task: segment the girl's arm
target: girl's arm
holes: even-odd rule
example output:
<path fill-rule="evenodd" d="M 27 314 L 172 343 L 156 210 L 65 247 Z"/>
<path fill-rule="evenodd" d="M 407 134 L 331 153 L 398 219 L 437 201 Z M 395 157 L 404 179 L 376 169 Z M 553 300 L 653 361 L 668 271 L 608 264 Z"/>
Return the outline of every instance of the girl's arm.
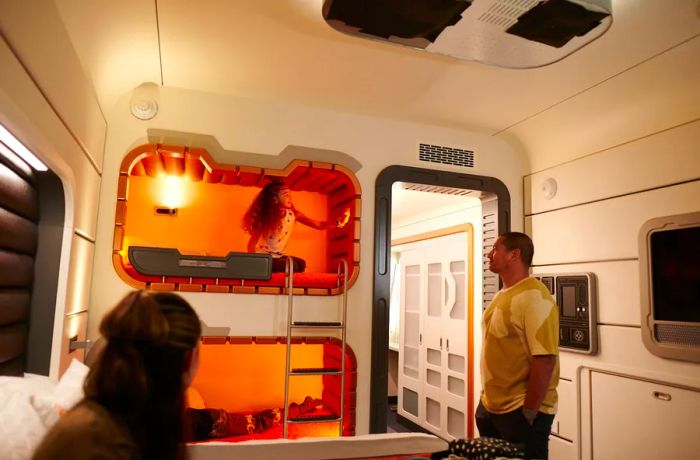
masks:
<path fill-rule="evenodd" d="M 320 230 L 325 230 L 333 227 L 333 223 L 331 223 L 324 221 L 319 221 L 311 218 L 307 216 L 296 208 L 292 207 L 294 213 L 297 221 L 307 226 Z"/>
<path fill-rule="evenodd" d="M 256 253 L 255 248 L 258 241 L 260 237 L 260 233 L 258 232 L 253 232 L 251 235 L 247 245 L 247 251 L 250 253 Z"/>

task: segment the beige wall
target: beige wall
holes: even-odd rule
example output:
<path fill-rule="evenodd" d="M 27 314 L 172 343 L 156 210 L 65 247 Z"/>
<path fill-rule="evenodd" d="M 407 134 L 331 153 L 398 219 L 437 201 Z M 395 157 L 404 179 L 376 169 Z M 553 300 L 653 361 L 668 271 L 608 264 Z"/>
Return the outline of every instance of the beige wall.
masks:
<path fill-rule="evenodd" d="M 614 420 L 600 420 L 586 412 L 588 369 L 599 369 L 619 374 L 700 389 L 700 365 L 660 358 L 650 353 L 643 345 L 640 327 L 638 234 L 643 223 L 652 218 L 700 210 L 700 156 L 696 146 L 700 144 L 700 121 L 693 121 L 565 163 L 525 177 L 525 227 L 534 239 L 536 249 L 533 272 L 540 273 L 595 272 L 598 282 L 598 316 L 599 354 L 592 356 L 561 352 L 560 410 L 558 417 L 560 439 L 554 439 L 556 458 L 573 458 L 578 449 L 588 459 L 591 444 L 590 425 L 622 431 L 628 436 L 634 436 L 634 426 L 620 428 Z M 542 183 L 549 178 L 556 180 L 559 188 L 554 198 L 547 200 L 542 192 Z M 661 415 L 649 413 L 649 421 Z M 640 445 L 654 440 L 638 439 Z M 666 419 L 662 423 L 675 423 Z"/>
<path fill-rule="evenodd" d="M 528 168 L 521 156 L 503 141 L 481 134 L 310 108 L 273 102 L 221 97 L 189 91 L 165 88 L 160 91 L 160 113 L 153 119 L 146 122 L 135 119 L 128 112 L 129 95 L 125 95 L 108 116 L 109 127 L 107 138 L 97 235 L 90 317 L 89 335 L 95 338 L 97 325 L 105 310 L 112 306 L 130 288 L 118 278 L 112 267 L 111 256 L 118 168 L 123 156 L 132 148 L 146 141 L 148 128 L 214 135 L 224 150 L 212 153 L 219 162 L 246 157 L 240 151 L 274 156 L 290 145 L 341 151 L 363 164 L 357 173 L 362 189 L 361 267 L 359 279 L 349 292 L 348 339 L 358 358 L 358 433 L 367 432 L 369 411 L 370 337 L 372 310 L 372 294 L 374 183 L 380 171 L 391 163 L 426 167 L 417 161 L 417 146 L 420 141 L 472 148 L 476 153 L 476 166 L 467 173 L 498 177 L 509 187 L 513 208 L 514 222 L 522 222 L 521 178 Z M 231 335 L 285 335 L 286 298 L 266 295 L 198 294 L 185 294 L 208 326 L 229 327 Z M 300 315 L 332 319 L 339 309 L 338 298 L 300 298 L 294 305 Z M 506 171 L 500 167 L 504 162 L 510 165 Z"/>

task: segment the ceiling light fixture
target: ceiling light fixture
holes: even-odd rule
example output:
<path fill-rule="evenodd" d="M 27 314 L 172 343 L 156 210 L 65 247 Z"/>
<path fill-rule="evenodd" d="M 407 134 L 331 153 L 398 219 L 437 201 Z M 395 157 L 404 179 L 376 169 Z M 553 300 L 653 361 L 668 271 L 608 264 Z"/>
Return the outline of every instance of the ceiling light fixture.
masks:
<path fill-rule="evenodd" d="M 48 167 L 42 162 L 17 139 L 0 123 L 0 140 L 2 144 L 0 147 L 0 151 L 4 155 L 12 160 L 10 155 L 13 154 L 19 157 L 36 170 L 41 171 L 47 171 Z"/>

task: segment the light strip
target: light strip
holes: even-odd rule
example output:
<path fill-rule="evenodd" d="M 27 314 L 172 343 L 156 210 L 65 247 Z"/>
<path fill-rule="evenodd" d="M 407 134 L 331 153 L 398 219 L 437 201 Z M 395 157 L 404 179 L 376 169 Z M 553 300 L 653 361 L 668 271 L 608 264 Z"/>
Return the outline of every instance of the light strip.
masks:
<path fill-rule="evenodd" d="M 41 171 L 46 171 L 48 170 L 47 166 L 43 163 L 6 129 L 1 123 L 0 126 L 0 141 L 8 147 L 12 151 L 15 153 L 36 170 Z M 2 149 L 2 153 L 5 154 L 4 149 Z"/>

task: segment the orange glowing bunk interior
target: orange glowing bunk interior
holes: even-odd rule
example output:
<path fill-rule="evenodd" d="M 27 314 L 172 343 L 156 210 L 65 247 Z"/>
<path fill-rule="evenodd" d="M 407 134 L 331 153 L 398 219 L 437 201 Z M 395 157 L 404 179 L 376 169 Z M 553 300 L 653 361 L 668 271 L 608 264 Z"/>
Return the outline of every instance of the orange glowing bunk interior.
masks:
<path fill-rule="evenodd" d="M 145 274 L 138 271 L 130 261 L 128 255 L 130 247 L 173 248 L 183 255 L 221 258 L 232 252 L 246 252 L 249 236 L 242 228 L 242 217 L 264 185 L 273 181 L 282 181 L 288 186 L 295 206 L 309 216 L 320 221 L 336 222 L 332 228 L 319 230 L 296 224 L 284 254 L 306 259 L 306 272 L 294 274 L 294 294 L 319 295 L 335 295 L 341 292 L 338 267 L 342 259 L 348 263 L 348 288 L 354 283 L 359 271 L 359 239 L 361 199 L 359 183 L 350 170 L 340 165 L 314 161 L 294 160 L 280 171 L 243 165 L 217 164 L 205 149 L 147 144 L 134 149 L 122 160 L 118 187 L 113 250 L 113 264 L 120 277 L 131 286 L 148 289 L 205 292 L 282 294 L 285 286 L 284 273 L 273 273 L 270 279 L 255 280 L 224 277 L 193 277 Z"/>
<path fill-rule="evenodd" d="M 284 395 L 286 352 L 286 337 L 203 337 L 201 346 L 199 370 L 188 391 L 188 406 L 195 408 L 215 408 L 234 413 L 247 413 L 284 407 Z M 301 403 L 308 396 L 322 401 L 315 411 L 305 416 L 338 416 L 340 412 L 340 375 L 311 375 L 295 379 L 289 388 L 289 402 Z M 326 337 L 296 337 L 292 340 L 291 357 L 291 368 L 341 368 L 341 343 L 338 339 Z M 353 436 L 355 432 L 356 385 L 356 358 L 350 347 L 346 345 L 345 382 L 342 436 Z M 289 424 L 288 438 L 295 439 L 303 437 L 330 437 L 339 436 L 339 421 L 326 422 Z M 279 425 L 260 433 L 211 440 L 236 442 L 253 439 L 274 439 L 283 437 L 283 427 Z"/>

